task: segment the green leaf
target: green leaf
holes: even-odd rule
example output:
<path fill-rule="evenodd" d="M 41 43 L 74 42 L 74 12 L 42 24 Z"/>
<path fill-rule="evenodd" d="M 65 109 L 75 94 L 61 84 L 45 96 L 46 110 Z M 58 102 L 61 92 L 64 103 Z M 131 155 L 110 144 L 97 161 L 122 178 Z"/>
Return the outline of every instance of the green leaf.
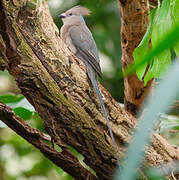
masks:
<path fill-rule="evenodd" d="M 148 53 L 149 49 L 149 43 L 151 36 L 152 31 L 152 27 L 154 16 L 156 12 L 156 9 L 153 9 L 150 14 L 150 23 L 146 33 L 145 34 L 142 40 L 138 46 L 134 51 L 133 53 L 134 61 L 136 64 L 141 61 L 141 57 Z M 141 66 L 138 69 L 137 67 L 136 73 L 139 79 L 142 80 L 143 77 L 146 70 L 147 64 L 148 64 L 147 62 L 145 63 Z"/>
<path fill-rule="evenodd" d="M 64 172 L 62 169 L 56 166 L 55 167 L 56 171 L 59 176 L 62 176 Z"/>
<path fill-rule="evenodd" d="M 179 1 L 177 0 L 171 0 L 171 7 L 172 21 L 174 27 L 176 25 L 179 24 Z M 174 50 L 177 56 L 179 57 L 179 42 L 174 46 Z"/>
<path fill-rule="evenodd" d="M 172 28 L 172 23 L 170 9 L 170 1 L 168 0 L 164 0 L 160 9 L 158 10 L 154 19 L 154 24 L 153 28 L 151 42 L 152 40 L 152 46 L 155 46 L 161 38 L 162 36 L 166 35 L 168 31 Z M 170 49 L 164 51 L 158 55 L 153 59 L 153 63 L 151 64 L 149 69 L 144 79 L 144 85 L 146 85 L 148 81 L 152 79 L 153 78 L 157 78 L 161 77 L 162 73 L 165 72 L 171 63 L 171 56 Z M 165 43 L 167 43 L 166 41 Z"/>
<path fill-rule="evenodd" d="M 147 32 L 140 44 L 138 48 L 136 48 L 133 54 L 135 63 L 136 64 L 142 60 L 142 57 L 146 55 L 149 51 L 148 45 L 151 34 L 152 34 L 151 40 L 153 48 L 154 47 L 155 47 L 164 35 L 165 37 L 172 27 L 172 23 L 170 5 L 170 1 L 166 0 L 164 0 L 161 7 L 154 11 L 151 15 L 151 22 Z M 161 77 L 162 73 L 165 72 L 171 63 L 171 54 L 169 49 L 154 57 L 156 58 L 152 59 L 152 64 L 150 64 L 149 68 L 144 78 L 144 85 L 146 85 L 148 81 L 152 79 L 153 78 L 157 78 Z M 138 76 L 140 80 L 142 80 L 147 66 L 147 62 L 146 62 L 136 69 L 136 73 Z M 178 49 L 178 46 L 175 46 L 174 49 Z M 166 40 L 164 43 L 168 43 Z"/>
<path fill-rule="evenodd" d="M 153 78 L 157 78 L 161 77 L 162 73 L 166 72 L 166 70 L 170 67 L 171 61 L 171 54 L 170 50 L 166 50 L 164 51 L 160 54 L 154 57 L 153 63 L 150 66 L 149 70 L 146 74 L 144 78 L 144 85 L 146 85 L 148 81 L 152 79 Z"/>
<path fill-rule="evenodd" d="M 23 98 L 22 100 L 16 103 L 8 103 L 7 105 L 12 108 L 14 109 L 14 108 L 18 107 L 22 107 L 30 111 L 35 112 L 35 110 L 33 106 L 28 102 L 26 98 Z"/>
<path fill-rule="evenodd" d="M 169 109 L 168 108 L 179 92 L 179 80 L 178 76 L 179 72 L 179 59 L 176 59 L 176 61 L 173 65 L 169 72 L 165 77 L 164 81 L 158 86 L 156 90 L 155 95 L 153 98 L 149 97 L 151 99 L 148 103 L 147 107 L 144 108 L 148 110 L 141 116 L 145 118 L 140 120 L 138 127 L 136 130 L 132 143 L 129 146 L 126 158 L 124 161 L 124 165 L 122 169 L 123 170 L 118 171 L 118 174 L 117 174 L 115 179 L 126 180 L 131 180 L 136 179 L 137 174 L 136 169 L 141 166 L 140 165 L 140 164 L 144 158 L 143 159 L 145 147 L 149 144 L 151 136 L 152 133 L 156 123 L 157 122 L 159 113 L 165 112 Z"/>
<path fill-rule="evenodd" d="M 17 115 L 21 117 L 21 118 L 25 120 L 29 120 L 32 116 L 32 112 L 35 112 L 35 110 L 33 106 L 28 102 L 26 98 L 23 98 L 25 97 L 21 95 L 7 94 L 5 95 L 1 95 L 0 97 L 0 101 L 2 101 L 2 102 L 7 104 L 7 105 L 13 109 L 16 114 Z"/>
<path fill-rule="evenodd" d="M 152 46 L 155 46 L 156 43 L 157 45 L 157 43 L 161 38 L 162 37 L 172 28 L 172 24 L 170 8 L 170 0 L 163 0 L 161 7 L 157 12 L 156 15 L 154 19 L 153 25 L 152 36 L 151 40 L 152 42 Z"/>
<path fill-rule="evenodd" d="M 55 167 L 57 174 L 62 178 L 60 179 L 70 180 L 74 180 L 74 178 L 70 176 L 70 175 L 65 172 L 60 168 L 56 166 Z"/>
<path fill-rule="evenodd" d="M 18 102 L 24 98 L 24 96 L 22 95 L 8 94 L 3 94 L 5 95 L 0 95 L 0 101 L 6 104 L 9 103 L 11 103 Z"/>
<path fill-rule="evenodd" d="M 42 124 L 42 120 L 40 116 L 39 116 L 37 112 L 33 112 L 32 117 L 34 126 L 41 131 L 45 133 L 46 133 L 44 129 Z"/>
<path fill-rule="evenodd" d="M 164 51 L 174 46 L 179 39 L 178 33 L 179 31 L 179 24 L 176 25 L 171 28 L 173 29 L 171 29 L 159 40 L 155 46 L 153 46 L 151 50 L 145 55 L 141 57 L 141 61 L 137 63 L 134 65 L 129 66 L 125 71 L 120 73 L 120 77 L 123 78 L 123 73 L 125 76 L 130 74 L 135 71 L 136 71 L 136 69 L 145 63 L 151 61 L 154 57 L 158 55 Z"/>
<path fill-rule="evenodd" d="M 17 115 L 23 119 L 25 120 L 29 120 L 31 118 L 32 114 L 32 112 L 27 109 L 26 109 L 23 107 L 18 107 L 13 109 L 16 114 Z"/>
<path fill-rule="evenodd" d="M 179 57 L 179 42 L 174 46 L 174 50 L 177 56 Z"/>
<path fill-rule="evenodd" d="M 178 24 L 179 22 L 179 1 L 177 0 L 171 0 L 171 9 L 172 21 L 173 25 Z"/>

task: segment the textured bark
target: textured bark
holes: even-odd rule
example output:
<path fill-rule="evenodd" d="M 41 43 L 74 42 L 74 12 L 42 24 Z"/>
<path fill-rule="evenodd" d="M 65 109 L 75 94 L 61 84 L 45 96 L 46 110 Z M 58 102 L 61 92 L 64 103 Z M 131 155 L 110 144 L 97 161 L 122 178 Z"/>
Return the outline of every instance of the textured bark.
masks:
<path fill-rule="evenodd" d="M 121 17 L 121 36 L 122 58 L 122 62 L 123 70 L 134 62 L 132 54 L 134 50 L 139 44 L 143 37 L 147 29 L 149 22 L 149 1 L 147 0 L 119 0 L 119 5 Z M 136 116 L 146 96 L 150 90 L 152 85 L 153 80 L 149 81 L 147 85 L 144 88 L 144 84 L 143 81 L 139 80 L 136 74 L 134 73 L 124 78 L 124 99 L 125 109 L 131 113 L 135 116 Z"/>
<path fill-rule="evenodd" d="M 42 132 L 37 129 L 30 127 L 27 123 L 13 113 L 12 109 L 11 109 L 2 103 L 0 101 L 0 119 L 13 130 L 19 135 L 25 139 L 30 143 L 40 150 L 43 155 L 45 156 L 58 166 L 59 166 L 65 171 L 69 173 L 69 174 L 77 179 L 84 179 L 88 178 L 90 180 L 95 180 L 99 179 L 97 178 L 81 165 L 77 158 L 65 148 L 63 148 L 62 152 L 58 152 L 54 149 L 45 143 L 44 140 L 46 141 L 50 141 L 51 140 L 48 136 L 43 134 Z"/>
<path fill-rule="evenodd" d="M 112 179 L 112 175 L 115 169 L 117 160 L 108 131 L 108 129 L 97 98 L 94 92 L 90 90 L 84 66 L 81 61 L 74 56 L 59 37 L 59 33 L 57 28 L 54 24 L 49 12 L 48 6 L 44 1 L 43 4 L 36 4 L 31 1 L 3 0 L 0 5 L 0 40 L 0 69 L 7 69 L 15 79 L 22 93 L 35 108 L 43 120 L 46 131 L 59 146 L 64 150 L 66 144 L 73 147 L 84 156 L 84 162 L 94 170 L 99 179 Z M 104 101 L 111 124 L 114 135 L 119 148 L 119 158 L 123 157 L 125 149 L 125 144 L 129 142 L 131 138 L 133 129 L 136 125 L 136 119 L 121 107 L 101 85 L 99 85 L 101 91 L 104 97 Z M 146 164 L 150 165 L 172 161 L 179 158 L 179 151 L 169 144 L 159 135 L 155 135 L 153 139 L 153 144 L 146 153 Z M 84 179 L 82 175 L 80 179 Z"/>

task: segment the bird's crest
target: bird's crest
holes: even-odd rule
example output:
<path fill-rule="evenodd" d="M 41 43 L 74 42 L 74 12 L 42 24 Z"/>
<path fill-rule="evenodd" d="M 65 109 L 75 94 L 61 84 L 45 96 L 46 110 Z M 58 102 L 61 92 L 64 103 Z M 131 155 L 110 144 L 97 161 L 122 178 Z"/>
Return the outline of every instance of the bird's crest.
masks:
<path fill-rule="evenodd" d="M 76 6 L 72 8 L 65 12 L 69 14 L 70 13 L 78 14 L 81 15 L 86 16 L 90 15 L 91 11 L 87 8 L 82 6 Z"/>

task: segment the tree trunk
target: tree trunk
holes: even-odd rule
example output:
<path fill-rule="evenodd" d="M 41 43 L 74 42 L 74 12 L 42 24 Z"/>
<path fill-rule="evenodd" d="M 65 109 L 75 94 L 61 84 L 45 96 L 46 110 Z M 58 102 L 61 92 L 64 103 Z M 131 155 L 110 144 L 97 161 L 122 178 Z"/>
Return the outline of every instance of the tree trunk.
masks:
<path fill-rule="evenodd" d="M 59 37 L 59 32 L 50 15 L 48 7 L 45 2 L 37 4 L 33 1 L 2 0 L 0 4 L 0 69 L 2 70 L 6 68 L 15 79 L 22 93 L 35 108 L 41 117 L 46 131 L 59 146 L 64 150 L 67 144 L 71 146 L 84 156 L 84 162 L 94 170 L 99 179 L 111 179 L 116 166 L 117 160 L 113 146 L 110 137 L 108 133 L 108 129 L 95 93 L 90 90 L 84 65 L 79 59 L 75 57 Z M 119 155 L 120 160 L 123 157 L 125 149 L 125 144 L 129 142 L 133 133 L 132 130 L 136 125 L 136 119 L 121 107 L 101 85 L 99 85 L 101 91 L 104 97 L 104 101 L 118 147 Z M 158 134 L 153 137 L 152 145 L 149 149 L 146 155 L 147 164 L 151 165 L 155 165 L 159 163 L 169 162 L 179 158 L 179 151 L 169 144 Z M 16 127 L 12 130 L 20 134 Z M 72 176 L 77 178 L 76 171 Z M 88 178 L 81 175 L 81 179 Z M 46 153 L 47 158 L 50 155 Z M 91 179 L 95 178 L 90 175 Z M 2 105 L 3 109 L 7 109 Z M 40 148 L 36 144 L 35 147 Z M 57 164 L 61 167 L 63 165 Z M 16 119 L 16 117 L 10 117 Z"/>
<path fill-rule="evenodd" d="M 149 22 L 149 11 L 150 13 L 149 5 L 149 1 L 147 0 L 119 0 L 119 5 L 121 17 L 121 36 L 122 58 L 122 62 L 123 70 L 130 65 L 133 64 L 133 58 L 132 54 L 134 50 L 139 44 L 143 37 L 147 29 Z M 152 85 L 153 80 L 149 81 L 147 85 L 145 87 L 143 81 L 139 80 L 136 74 L 134 73 L 124 78 L 124 99 L 125 109 L 135 116 L 136 116 L 146 96 L 150 90 Z"/>

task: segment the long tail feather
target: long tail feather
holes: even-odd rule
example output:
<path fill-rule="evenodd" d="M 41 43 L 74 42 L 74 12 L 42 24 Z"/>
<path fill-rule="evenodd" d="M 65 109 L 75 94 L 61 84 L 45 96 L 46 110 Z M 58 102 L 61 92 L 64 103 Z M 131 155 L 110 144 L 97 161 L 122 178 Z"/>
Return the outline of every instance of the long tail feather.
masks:
<path fill-rule="evenodd" d="M 99 100 L 102 111 L 104 116 L 107 123 L 107 124 L 109 131 L 110 137 L 111 135 L 112 142 L 114 146 L 116 153 L 118 159 L 118 154 L 117 145 L 115 141 L 114 137 L 110 123 L 109 119 L 108 118 L 106 110 L 103 102 L 101 93 L 99 89 L 97 79 L 93 79 L 92 83 L 93 87 L 95 90 Z"/>

